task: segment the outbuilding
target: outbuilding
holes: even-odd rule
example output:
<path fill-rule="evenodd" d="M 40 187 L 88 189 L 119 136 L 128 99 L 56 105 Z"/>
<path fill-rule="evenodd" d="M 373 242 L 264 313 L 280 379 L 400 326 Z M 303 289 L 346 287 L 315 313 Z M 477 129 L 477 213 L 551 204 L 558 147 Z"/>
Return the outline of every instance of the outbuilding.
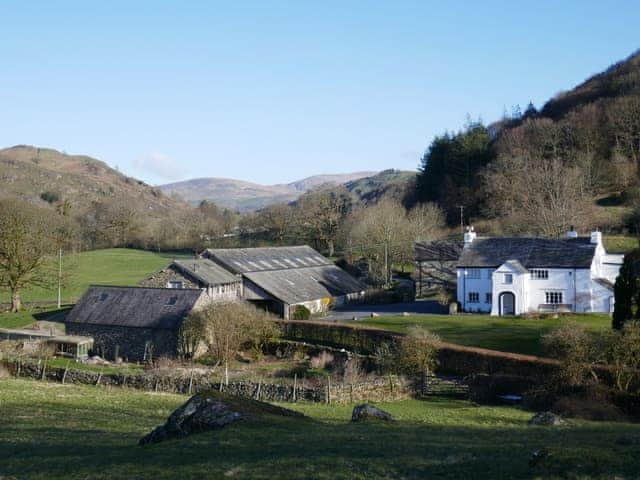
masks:
<path fill-rule="evenodd" d="M 198 289 L 181 289 L 105 286 L 90 286 L 86 292 L 65 319 L 66 331 L 68 335 L 93 336 L 95 353 L 110 359 L 120 357 L 129 361 L 150 361 L 155 358 L 164 357 L 175 357 L 178 353 L 178 333 L 184 319 L 189 313 L 202 307 L 211 302 L 205 291 Z"/>

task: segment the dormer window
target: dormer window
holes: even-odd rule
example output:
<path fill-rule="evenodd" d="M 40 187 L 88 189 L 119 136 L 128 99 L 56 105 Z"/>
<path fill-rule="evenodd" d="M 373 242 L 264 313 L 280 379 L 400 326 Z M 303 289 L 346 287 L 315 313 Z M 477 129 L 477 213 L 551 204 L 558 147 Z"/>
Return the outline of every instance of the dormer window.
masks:
<path fill-rule="evenodd" d="M 167 287 L 167 288 L 174 289 L 184 289 L 184 282 L 180 280 L 172 280 L 168 282 Z"/>
<path fill-rule="evenodd" d="M 174 306 L 177 302 L 177 297 L 175 296 L 173 296 L 169 298 L 166 303 L 165 306 Z"/>
<path fill-rule="evenodd" d="M 108 298 L 108 294 L 104 293 L 102 293 L 99 298 L 100 303 L 101 302 L 103 302 Z"/>

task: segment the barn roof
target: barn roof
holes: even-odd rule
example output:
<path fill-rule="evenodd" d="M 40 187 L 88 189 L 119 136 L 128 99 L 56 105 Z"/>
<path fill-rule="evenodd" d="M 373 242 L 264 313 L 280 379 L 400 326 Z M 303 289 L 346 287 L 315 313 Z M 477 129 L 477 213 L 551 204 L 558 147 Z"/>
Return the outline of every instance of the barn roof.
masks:
<path fill-rule="evenodd" d="M 312 267 L 273 271 L 248 272 L 244 274 L 246 278 L 279 300 L 290 305 L 315 300 L 364 291 L 366 286 L 343 270 L 333 265 L 318 267 Z"/>
<path fill-rule="evenodd" d="M 452 261 L 457 262 L 461 254 L 464 244 L 462 240 L 440 240 L 442 241 L 420 242 L 416 242 L 415 246 L 416 260 L 419 261 Z"/>
<path fill-rule="evenodd" d="M 333 265 L 331 261 L 309 246 L 292 246 L 289 247 L 234 248 L 230 249 L 209 249 L 205 252 L 205 256 L 213 260 L 232 272 L 237 273 L 268 271 L 313 267 L 327 265 Z"/>
<path fill-rule="evenodd" d="M 209 259 L 192 259 L 188 260 L 175 260 L 173 263 L 177 268 L 207 285 L 216 285 L 240 282 L 241 279 L 228 271 Z"/>
<path fill-rule="evenodd" d="M 569 268 L 590 268 L 595 253 L 596 245 L 590 242 L 589 238 L 582 237 L 573 239 L 555 239 L 512 237 L 497 237 L 487 238 L 479 237 L 464 246 L 458 263 L 459 267 L 497 267 L 509 260 L 517 260 L 526 268 L 544 267 Z"/>
<path fill-rule="evenodd" d="M 109 286 L 90 286 L 83 296 L 67 316 L 64 322 L 84 324 L 160 329 L 174 329 L 179 327 L 183 318 L 189 314 L 204 293 L 198 289 L 177 289 Z"/>

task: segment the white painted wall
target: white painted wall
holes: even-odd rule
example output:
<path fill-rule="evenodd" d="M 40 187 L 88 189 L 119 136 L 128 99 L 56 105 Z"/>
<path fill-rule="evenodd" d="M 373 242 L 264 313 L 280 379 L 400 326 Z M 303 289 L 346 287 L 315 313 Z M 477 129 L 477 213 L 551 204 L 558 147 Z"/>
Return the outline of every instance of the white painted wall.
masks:
<path fill-rule="evenodd" d="M 458 268 L 457 271 L 457 300 L 461 303 L 463 311 L 472 312 L 483 312 L 487 313 L 491 311 L 491 303 L 486 303 L 486 294 L 493 294 L 492 285 L 492 278 L 493 268 L 467 269 Z M 469 302 L 469 292 L 477 292 L 479 295 L 479 302 Z M 471 270 L 480 270 L 480 278 L 471 278 Z"/>
<path fill-rule="evenodd" d="M 504 264 L 493 272 L 492 279 L 493 299 L 491 311 L 491 315 L 500 315 L 500 309 L 501 295 L 507 293 L 512 293 L 515 297 L 515 314 L 520 315 L 528 311 L 529 295 L 528 296 L 529 273 L 521 273 L 508 264 Z M 505 282 L 505 275 L 512 274 L 512 283 L 510 284 Z"/>

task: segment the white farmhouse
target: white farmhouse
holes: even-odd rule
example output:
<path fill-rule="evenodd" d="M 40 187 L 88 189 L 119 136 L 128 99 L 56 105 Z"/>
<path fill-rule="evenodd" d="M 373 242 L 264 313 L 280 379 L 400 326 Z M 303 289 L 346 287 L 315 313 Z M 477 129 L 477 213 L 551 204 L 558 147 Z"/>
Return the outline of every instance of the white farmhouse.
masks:
<path fill-rule="evenodd" d="M 564 239 L 504 237 L 487 238 L 477 237 L 471 226 L 464 235 L 464 245 L 457 266 L 457 299 L 465 312 L 484 312 L 493 315 L 519 315 L 531 312 L 560 311 L 575 312 L 612 312 L 614 303 L 613 286 L 624 256 L 607 253 L 603 245 L 601 232 L 595 231 L 588 237 L 580 237 L 572 229 Z"/>

